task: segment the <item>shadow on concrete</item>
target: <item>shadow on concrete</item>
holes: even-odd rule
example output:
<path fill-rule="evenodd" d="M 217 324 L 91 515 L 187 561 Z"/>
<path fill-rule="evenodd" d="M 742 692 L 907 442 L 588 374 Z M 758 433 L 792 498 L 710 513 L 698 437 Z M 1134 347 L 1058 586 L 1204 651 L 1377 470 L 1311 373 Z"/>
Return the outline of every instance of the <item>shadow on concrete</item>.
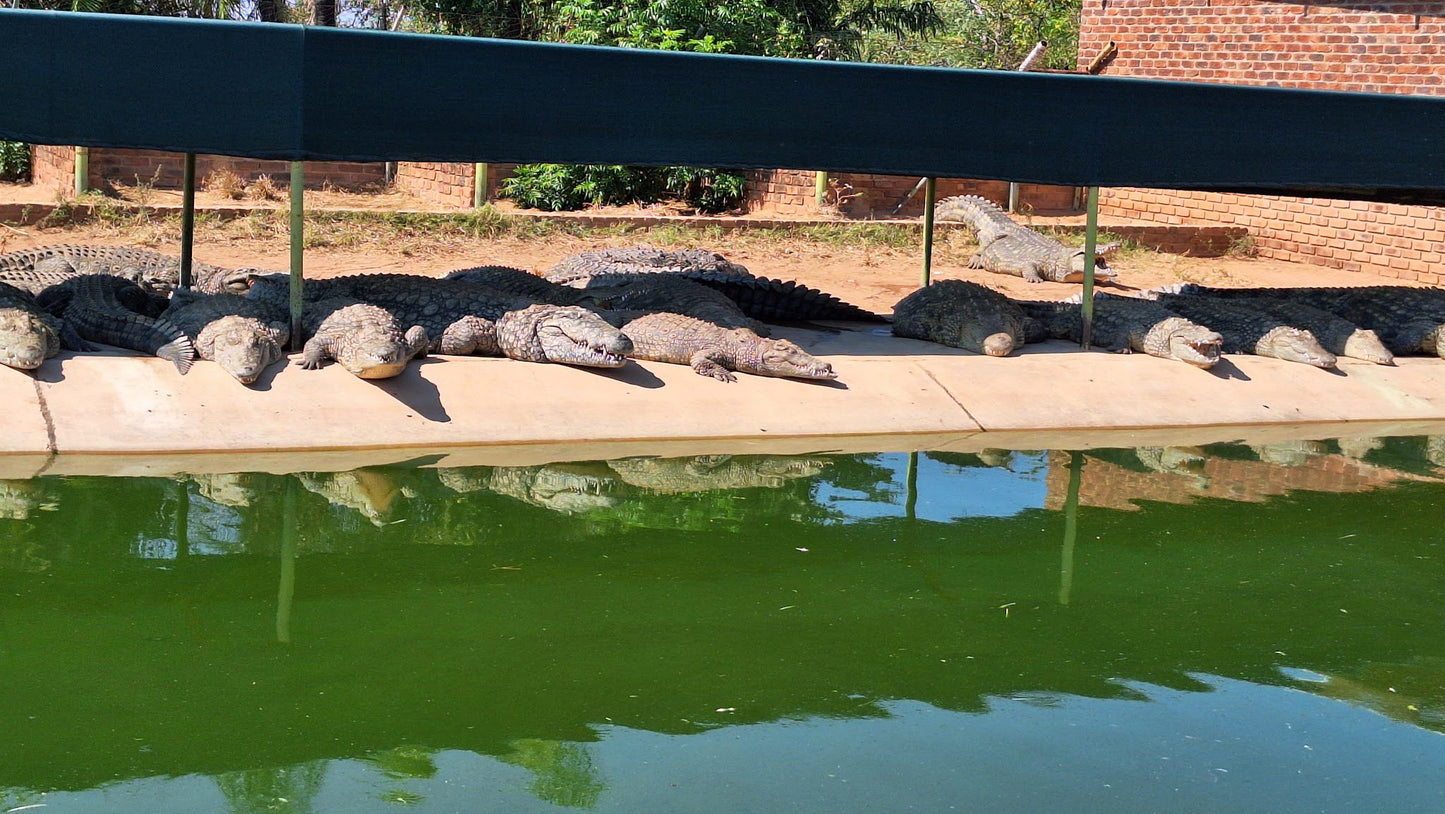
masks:
<path fill-rule="evenodd" d="M 1227 358 L 1221 358 L 1219 362 L 1212 368 L 1208 372 L 1218 378 L 1225 379 L 1235 379 L 1243 381 L 1251 381 L 1252 379 L 1237 367 L 1232 361 Z"/>
<path fill-rule="evenodd" d="M 576 368 L 598 376 L 645 389 L 661 389 L 664 385 L 663 380 L 634 361 L 630 361 L 621 368 L 604 368 L 582 367 Z"/>
<path fill-rule="evenodd" d="M 284 357 L 280 361 L 266 367 L 256 381 L 246 387 L 252 390 L 263 392 L 271 390 L 273 382 L 280 371 L 291 365 L 292 361 L 290 357 Z"/>
<path fill-rule="evenodd" d="M 388 379 L 365 380 L 413 410 L 427 420 L 442 423 L 450 422 L 451 418 L 442 402 L 438 386 L 423 376 L 423 370 L 426 366 L 445 362 L 428 357 L 409 363 L 399 375 Z"/>

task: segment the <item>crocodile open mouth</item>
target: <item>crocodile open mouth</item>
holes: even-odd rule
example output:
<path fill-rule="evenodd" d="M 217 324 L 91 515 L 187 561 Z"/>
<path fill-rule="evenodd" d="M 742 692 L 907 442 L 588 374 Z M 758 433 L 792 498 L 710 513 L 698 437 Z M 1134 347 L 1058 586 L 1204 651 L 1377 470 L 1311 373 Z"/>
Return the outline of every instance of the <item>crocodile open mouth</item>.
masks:
<path fill-rule="evenodd" d="M 574 341 L 574 352 L 570 356 L 571 363 L 588 366 L 614 368 L 624 366 L 628 356 L 583 342 Z"/>

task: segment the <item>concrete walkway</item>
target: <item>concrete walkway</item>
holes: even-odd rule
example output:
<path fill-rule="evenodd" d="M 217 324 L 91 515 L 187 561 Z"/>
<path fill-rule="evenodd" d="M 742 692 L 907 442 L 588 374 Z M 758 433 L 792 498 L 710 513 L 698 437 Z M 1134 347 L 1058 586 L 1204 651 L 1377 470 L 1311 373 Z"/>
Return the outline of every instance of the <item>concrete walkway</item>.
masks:
<path fill-rule="evenodd" d="M 779 332 L 831 362 L 841 377 L 828 384 L 743 376 L 732 385 L 701 377 L 684 366 L 631 362 L 622 370 L 602 371 L 489 358 L 435 357 L 414 364 L 399 378 L 374 382 L 356 379 L 337 366 L 309 372 L 292 360 L 272 368 L 255 389 L 243 387 L 210 362 L 199 362 L 184 378 L 166 361 L 119 352 L 61 356 L 46 363 L 35 376 L 0 367 L 0 401 L 8 413 L 0 426 L 0 479 L 37 474 L 169 474 L 174 472 L 335 470 L 428 457 L 451 465 L 500 464 L 707 453 L 1017 449 L 1155 445 L 1388 434 L 1445 433 L 1445 359 L 1404 357 L 1397 368 L 1343 360 L 1338 373 L 1253 356 L 1232 356 L 1211 372 L 1142 355 L 1117 355 L 1051 342 L 1003 360 L 888 335 L 885 327 L 829 332 L 780 328 Z"/>

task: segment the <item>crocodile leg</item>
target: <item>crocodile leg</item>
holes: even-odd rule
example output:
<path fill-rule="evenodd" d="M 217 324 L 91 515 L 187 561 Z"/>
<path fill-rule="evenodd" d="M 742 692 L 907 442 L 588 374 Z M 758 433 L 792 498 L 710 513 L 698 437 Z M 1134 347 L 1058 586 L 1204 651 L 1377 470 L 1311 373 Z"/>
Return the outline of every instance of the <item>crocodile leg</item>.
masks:
<path fill-rule="evenodd" d="M 404 337 L 408 347 L 408 359 L 426 357 L 430 343 L 425 327 L 418 325 L 414 325 L 406 331 Z"/>
<path fill-rule="evenodd" d="M 717 379 L 724 382 L 733 382 L 737 380 L 736 376 L 726 368 L 718 357 L 720 355 L 716 351 L 702 350 L 694 354 L 690 360 L 690 364 L 693 370 L 700 375 Z"/>
<path fill-rule="evenodd" d="M 301 365 L 302 369 L 313 370 L 322 368 L 329 360 L 334 359 L 332 343 L 320 337 L 313 337 L 310 341 L 306 342 L 303 348 L 303 355 Z"/>

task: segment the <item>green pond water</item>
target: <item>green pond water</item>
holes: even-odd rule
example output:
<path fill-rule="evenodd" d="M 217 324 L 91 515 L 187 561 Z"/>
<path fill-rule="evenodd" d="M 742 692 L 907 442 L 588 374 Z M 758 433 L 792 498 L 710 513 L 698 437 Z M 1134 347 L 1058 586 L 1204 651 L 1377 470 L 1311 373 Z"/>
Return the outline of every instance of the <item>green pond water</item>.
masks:
<path fill-rule="evenodd" d="M 1187 449 L 712 457 L 445 469 L 428 460 L 345 473 L 212 475 L 175 478 L 44 477 L 0 484 L 0 812 L 520 812 L 577 809 L 604 812 L 1445 812 L 1445 439 L 1412 437 Z"/>

